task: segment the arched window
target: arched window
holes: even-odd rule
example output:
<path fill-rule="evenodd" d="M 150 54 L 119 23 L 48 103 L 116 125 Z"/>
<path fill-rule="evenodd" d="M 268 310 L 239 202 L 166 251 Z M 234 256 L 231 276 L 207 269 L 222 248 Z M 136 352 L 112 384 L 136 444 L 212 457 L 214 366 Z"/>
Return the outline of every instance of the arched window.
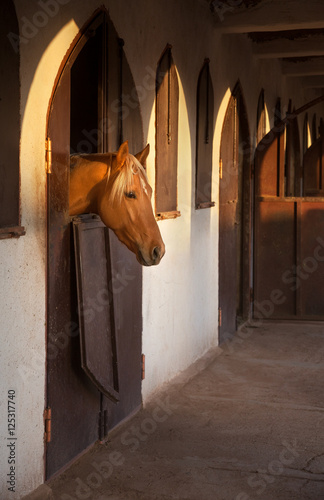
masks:
<path fill-rule="evenodd" d="M 264 97 L 264 89 L 262 89 L 259 96 L 257 112 L 257 145 L 262 139 L 266 133 L 266 115 Z"/>
<path fill-rule="evenodd" d="M 209 67 L 209 59 L 206 59 L 199 75 L 197 90 L 197 124 L 196 147 L 196 209 L 212 207 L 216 204 L 211 201 L 212 161 L 213 144 L 214 106 L 214 96 L 212 82 Z"/>
<path fill-rule="evenodd" d="M 179 97 L 179 89 L 177 73 L 172 57 L 171 46 L 167 45 L 158 63 L 156 79 L 156 174 L 155 203 L 156 215 L 158 219 L 175 218 L 181 214 L 177 210 L 177 167 L 178 145 L 178 119 Z"/>
<path fill-rule="evenodd" d="M 19 50 L 19 29 L 14 4 L 9 0 L 0 4 L 1 21 L 0 26 L 0 74 L 4 76 L 0 78 L 0 204 L 0 239 L 20 236 L 24 234 L 24 228 L 20 227 L 20 182 L 19 159 L 20 124 L 20 113 Z"/>

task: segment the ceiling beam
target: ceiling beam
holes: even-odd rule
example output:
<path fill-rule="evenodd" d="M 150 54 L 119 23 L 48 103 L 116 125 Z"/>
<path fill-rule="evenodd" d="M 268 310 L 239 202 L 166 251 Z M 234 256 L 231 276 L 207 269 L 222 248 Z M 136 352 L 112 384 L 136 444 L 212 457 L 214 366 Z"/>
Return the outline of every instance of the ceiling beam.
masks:
<path fill-rule="evenodd" d="M 242 1 L 238 0 L 227 3 L 217 0 L 213 0 L 212 5 L 217 26 L 220 32 L 225 33 L 244 33 L 266 31 L 277 31 L 307 29 L 324 29 L 324 17 L 323 0 L 290 0 L 266 0 L 252 8 L 245 8 Z"/>
<path fill-rule="evenodd" d="M 303 39 L 296 39 L 292 40 L 284 38 L 279 38 L 274 40 L 263 42 L 252 42 L 253 53 L 256 58 L 261 59 L 296 57 L 303 57 L 320 56 L 324 55 L 324 37 L 310 37 Z"/>
<path fill-rule="evenodd" d="M 285 76 L 297 77 L 304 76 L 324 75 L 324 57 L 319 57 L 317 58 L 313 58 L 305 61 L 301 61 L 297 60 L 296 61 L 288 60 L 282 60 L 282 71 Z"/>
<path fill-rule="evenodd" d="M 300 82 L 303 87 L 306 88 L 310 88 L 314 89 L 317 88 L 324 89 L 324 76 L 307 76 L 300 78 Z"/>

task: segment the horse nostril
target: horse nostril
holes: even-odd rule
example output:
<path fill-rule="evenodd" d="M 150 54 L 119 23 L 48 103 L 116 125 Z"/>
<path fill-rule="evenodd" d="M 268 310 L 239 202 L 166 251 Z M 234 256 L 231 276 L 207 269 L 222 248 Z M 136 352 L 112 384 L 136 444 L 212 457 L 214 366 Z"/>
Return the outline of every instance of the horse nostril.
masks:
<path fill-rule="evenodd" d="M 161 255 L 161 249 L 158 245 L 156 248 L 155 246 L 152 252 L 152 259 L 155 261 L 159 259 Z"/>

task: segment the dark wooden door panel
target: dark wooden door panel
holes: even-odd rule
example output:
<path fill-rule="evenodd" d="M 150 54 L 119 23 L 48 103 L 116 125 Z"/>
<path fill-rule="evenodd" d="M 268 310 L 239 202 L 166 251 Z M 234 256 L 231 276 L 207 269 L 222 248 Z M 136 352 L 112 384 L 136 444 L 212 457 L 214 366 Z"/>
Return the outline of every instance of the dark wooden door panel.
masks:
<path fill-rule="evenodd" d="M 324 202 L 309 202 L 305 201 L 301 203 L 300 213 L 301 221 L 301 237 L 300 260 L 301 270 L 297 284 L 300 289 L 300 302 L 301 316 L 306 317 L 320 319 L 324 319 L 324 297 L 323 293 L 324 275 Z"/>
<path fill-rule="evenodd" d="M 236 328 L 237 300 L 237 234 L 236 217 L 238 198 L 238 168 L 235 129 L 237 119 L 236 114 L 236 106 L 235 99 L 232 98 L 229 105 L 224 122 L 222 134 L 221 148 L 222 176 L 220 180 L 219 203 L 219 306 L 221 310 L 220 341 L 224 341 L 227 337 L 235 332 Z"/>
<path fill-rule="evenodd" d="M 295 274 L 293 270 L 296 263 L 295 248 L 295 202 L 266 202 L 258 202 L 256 209 L 255 230 L 256 245 L 255 249 L 254 286 L 254 317 L 267 319 L 293 317 L 296 313 L 296 295 L 295 284 L 292 279 Z"/>
<path fill-rule="evenodd" d="M 52 172 L 48 180 L 48 270 L 47 381 L 47 404 L 52 410 L 52 440 L 47 445 L 46 478 L 51 476 L 97 439 L 98 431 L 99 394 L 81 368 L 77 309 L 72 230 L 68 209 L 69 192 L 70 134 L 70 75 L 68 71 L 62 76 L 52 103 L 48 132 L 52 142 Z"/>
<path fill-rule="evenodd" d="M 222 340 L 226 339 L 228 334 L 235 332 L 236 328 L 236 281 L 237 275 L 236 234 L 234 220 L 235 222 L 236 202 L 232 202 L 220 207 L 222 211 L 222 227 L 220 235 L 219 260 L 219 266 L 220 280 L 219 284 L 220 290 L 220 295 L 219 304 L 221 311 L 221 330 Z"/>
<path fill-rule="evenodd" d="M 81 360 L 82 368 L 97 388 L 106 396 L 115 402 L 119 401 L 118 386 L 118 376 L 114 313 L 109 237 L 108 230 L 97 215 L 83 215 L 73 219 L 74 238 L 77 275 L 78 303 L 80 334 Z"/>
<path fill-rule="evenodd" d="M 234 89 L 225 116 L 222 132 L 220 155 L 222 176 L 219 181 L 219 306 L 221 310 L 221 319 L 219 331 L 221 342 L 232 336 L 239 324 L 250 315 L 251 224 L 251 214 L 250 210 L 251 202 L 251 176 L 249 128 L 242 91 L 239 82 Z"/>
<path fill-rule="evenodd" d="M 114 310 L 119 373 L 119 402 L 116 406 L 109 398 L 103 398 L 102 411 L 106 410 L 108 415 L 107 429 L 111 429 L 141 405 L 141 360 L 142 346 L 141 342 L 142 328 L 142 270 L 137 261 L 135 255 L 119 242 L 114 233 L 110 230 L 110 251 L 112 271 L 112 285 L 114 300 Z"/>

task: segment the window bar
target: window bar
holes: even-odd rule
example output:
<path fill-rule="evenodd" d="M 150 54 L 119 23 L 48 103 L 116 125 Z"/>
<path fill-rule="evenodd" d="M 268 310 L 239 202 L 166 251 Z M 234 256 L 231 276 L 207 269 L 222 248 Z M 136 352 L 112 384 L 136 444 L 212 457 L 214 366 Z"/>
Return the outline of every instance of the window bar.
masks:
<path fill-rule="evenodd" d="M 209 142 L 209 59 L 206 59 L 206 107 L 206 122 L 205 127 L 206 125 L 205 132 L 205 144 L 208 144 Z"/>
<path fill-rule="evenodd" d="M 120 146 L 123 142 L 123 120 L 122 116 L 123 98 L 123 93 L 122 95 L 123 89 L 123 52 L 124 40 L 121 38 L 118 39 L 119 51 L 119 59 L 120 63 L 119 68 L 119 96 L 118 119 L 118 135 L 119 144 Z"/>
<path fill-rule="evenodd" d="M 171 66 L 172 62 L 171 55 L 171 48 L 168 48 L 168 121 L 167 128 L 168 144 L 172 143 L 171 142 Z"/>
<path fill-rule="evenodd" d="M 323 180 L 322 175 L 323 175 L 322 171 L 323 167 L 323 159 L 322 161 L 323 153 L 323 143 L 321 139 L 321 152 L 319 162 L 319 190 L 322 190 L 323 188 Z"/>
<path fill-rule="evenodd" d="M 234 165 L 232 166 L 238 167 L 238 152 L 237 145 L 239 141 L 238 132 L 238 99 L 237 94 L 234 98 L 234 131 L 233 135 L 235 139 L 234 140 L 233 145 Z"/>
<path fill-rule="evenodd" d="M 98 152 L 104 153 L 108 151 L 108 131 L 106 125 L 107 121 L 107 117 L 108 87 L 108 68 L 107 61 L 108 33 L 107 20 L 104 16 L 103 26 L 102 45 L 101 68 L 101 73 L 100 77 L 101 81 L 101 86 L 99 90 L 100 94 L 99 124 L 98 129 Z"/>

